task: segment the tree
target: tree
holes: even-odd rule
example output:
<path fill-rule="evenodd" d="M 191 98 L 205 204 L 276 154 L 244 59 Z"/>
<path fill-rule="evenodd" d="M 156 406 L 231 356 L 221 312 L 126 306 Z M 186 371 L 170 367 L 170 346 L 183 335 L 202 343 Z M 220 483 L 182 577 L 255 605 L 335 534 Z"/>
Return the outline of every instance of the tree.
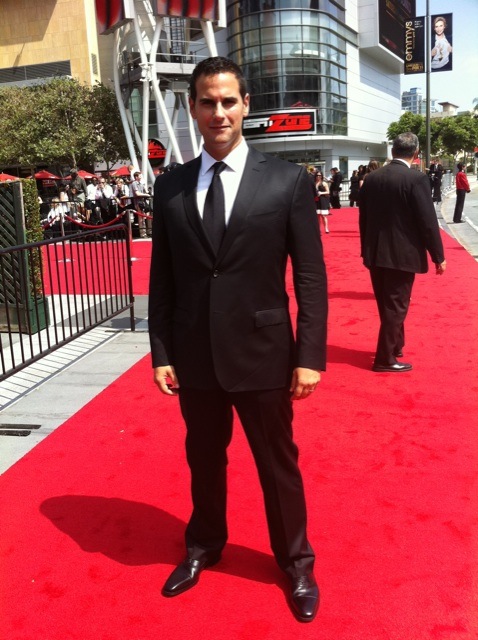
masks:
<path fill-rule="evenodd" d="M 445 152 L 453 155 L 455 159 L 462 153 L 465 157 L 465 165 L 466 163 L 466 155 L 473 152 L 474 148 L 478 145 L 478 119 L 474 117 L 470 112 L 459 116 L 443 118 L 441 121 L 441 128 L 440 135 Z"/>
<path fill-rule="evenodd" d="M 72 79 L 57 78 L 47 83 L 24 88 L 12 87 L 0 89 L 0 129 L 2 133 L 0 140 L 0 163 L 7 165 L 20 165 L 33 167 L 41 163 L 53 164 L 88 165 L 103 159 L 109 164 L 129 155 L 114 93 L 103 85 L 90 87 Z"/>
<path fill-rule="evenodd" d="M 405 111 L 402 115 L 399 120 L 390 124 L 387 131 L 387 136 L 388 140 L 394 140 L 400 133 L 410 132 L 415 133 L 419 139 L 420 148 L 423 149 L 426 147 L 426 120 L 424 116 Z M 430 149 L 433 154 L 439 153 L 441 149 L 440 124 L 438 120 L 432 119 L 430 123 Z"/>
<path fill-rule="evenodd" d="M 129 151 L 124 132 L 116 97 L 113 91 L 103 84 L 99 83 L 92 88 L 90 95 L 90 110 L 93 123 L 93 134 L 96 151 L 96 156 L 104 160 L 108 169 L 122 159 L 129 157 Z"/>
<path fill-rule="evenodd" d="M 424 120 L 423 116 L 411 113 L 413 112 L 406 111 L 401 116 L 399 120 L 390 124 L 387 131 L 387 136 L 388 140 L 394 140 L 399 134 L 409 132 L 415 133 L 418 136 Z"/>

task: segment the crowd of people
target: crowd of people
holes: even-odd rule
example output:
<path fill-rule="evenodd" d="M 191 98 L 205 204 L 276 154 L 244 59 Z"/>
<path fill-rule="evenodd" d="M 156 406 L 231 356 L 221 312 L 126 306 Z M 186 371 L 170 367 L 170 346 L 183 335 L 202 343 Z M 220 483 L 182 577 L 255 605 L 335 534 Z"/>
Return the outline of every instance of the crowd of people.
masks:
<path fill-rule="evenodd" d="M 70 224 L 83 223 L 92 226 L 99 225 L 110 222 L 121 216 L 125 211 L 133 209 L 143 215 L 138 215 L 139 236 L 145 238 L 151 236 L 151 190 L 146 187 L 142 174 L 131 165 L 129 176 L 111 177 L 96 177 L 86 180 L 78 174 L 77 168 L 71 169 L 71 180 L 60 182 L 58 186 L 58 195 L 52 198 L 50 204 L 42 202 L 44 215 L 43 224 L 47 230 L 62 227 L 70 220 Z"/>
<path fill-rule="evenodd" d="M 340 195 L 342 191 L 343 175 L 340 170 L 336 167 L 331 168 L 330 174 L 326 177 L 321 170 L 316 170 L 314 166 L 309 166 L 308 171 L 312 179 L 314 187 L 317 214 L 319 217 L 319 222 L 323 227 L 326 234 L 330 232 L 328 219 L 332 209 L 341 209 L 341 200 Z M 367 175 L 379 168 L 380 164 L 375 160 L 371 160 L 367 165 L 360 165 L 357 170 L 353 170 L 349 183 L 349 199 L 350 207 L 358 207 L 359 195 L 360 190 Z"/>

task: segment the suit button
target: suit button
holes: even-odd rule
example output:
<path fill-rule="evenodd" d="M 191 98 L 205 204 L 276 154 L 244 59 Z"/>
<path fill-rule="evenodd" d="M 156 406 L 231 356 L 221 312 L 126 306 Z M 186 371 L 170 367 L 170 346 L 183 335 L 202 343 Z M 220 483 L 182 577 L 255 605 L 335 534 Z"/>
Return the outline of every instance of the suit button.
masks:
<path fill-rule="evenodd" d="M 213 275 L 214 278 L 217 278 L 220 274 L 218 270 L 214 270 Z"/>

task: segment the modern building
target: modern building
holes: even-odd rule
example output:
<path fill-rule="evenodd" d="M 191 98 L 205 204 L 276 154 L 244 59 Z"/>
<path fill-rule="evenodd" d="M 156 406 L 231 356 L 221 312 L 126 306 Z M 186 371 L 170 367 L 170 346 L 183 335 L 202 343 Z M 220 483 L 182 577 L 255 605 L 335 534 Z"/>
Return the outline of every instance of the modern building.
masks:
<path fill-rule="evenodd" d="M 402 111 L 408 111 L 416 115 L 426 115 L 426 97 L 424 97 L 420 88 L 410 88 L 410 90 L 402 92 Z M 430 99 L 430 113 L 434 114 L 439 112 L 436 99 Z"/>
<path fill-rule="evenodd" d="M 50 0 L 43 2 L 36 2 L 32 0 L 0 0 L 0 87 L 11 84 L 22 86 L 40 82 L 47 78 L 71 76 L 91 86 L 100 79 L 98 40 L 95 12 L 95 0 Z"/>
<path fill-rule="evenodd" d="M 199 58 L 219 53 L 230 56 L 243 67 L 250 86 L 252 111 L 245 123 L 244 136 L 257 148 L 292 161 L 313 164 L 327 172 L 335 165 L 347 176 L 354 169 L 372 159 L 384 160 L 388 154 L 387 129 L 390 123 L 398 119 L 401 111 L 400 76 L 403 71 L 401 31 L 396 27 L 415 2 L 388 0 L 386 12 L 382 0 L 220 0 L 212 4 L 219 8 L 219 17 L 204 20 L 166 14 L 164 7 L 204 3 L 168 3 L 161 0 L 125 0 L 126 17 L 101 36 L 94 17 L 94 0 L 52 0 L 36 4 L 30 0 L 2 0 L 0 8 L 0 83 L 25 83 L 56 75 L 70 75 L 88 83 L 100 80 L 114 83 L 133 157 L 133 139 L 145 159 L 149 139 L 157 139 L 167 151 L 166 160 L 186 161 L 199 153 L 200 143 L 194 125 L 187 113 L 187 80 Z"/>

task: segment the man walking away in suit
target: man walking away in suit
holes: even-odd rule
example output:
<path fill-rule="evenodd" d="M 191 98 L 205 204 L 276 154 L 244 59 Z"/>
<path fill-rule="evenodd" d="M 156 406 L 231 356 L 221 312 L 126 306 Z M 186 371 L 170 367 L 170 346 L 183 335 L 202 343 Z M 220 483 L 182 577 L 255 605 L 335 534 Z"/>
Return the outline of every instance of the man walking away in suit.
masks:
<path fill-rule="evenodd" d="M 331 169 L 330 197 L 330 204 L 331 208 L 336 209 L 340 209 L 341 207 L 340 198 L 341 186 L 343 178 L 342 174 L 337 167 Z"/>
<path fill-rule="evenodd" d="M 287 592 L 292 611 L 300 621 L 309 622 L 316 616 L 320 594 L 313 574 L 314 554 L 307 537 L 305 496 L 292 429 L 292 400 L 307 399 L 315 390 L 325 366 L 327 299 L 325 269 L 310 180 L 304 168 L 260 153 L 247 145 L 242 135 L 242 123 L 250 108 L 242 69 L 227 58 L 215 57 L 200 61 L 191 78 L 189 106 L 205 144 L 201 156 L 156 179 L 154 198 L 153 235 L 149 306 L 149 325 L 155 383 L 166 397 L 178 396 L 186 428 L 186 454 L 191 473 L 193 511 L 186 529 L 186 557 L 171 574 L 162 589 L 163 596 L 176 596 L 196 585 L 203 570 L 219 561 L 228 536 L 226 519 L 227 449 L 232 436 L 233 408 L 237 411 L 253 454 L 263 492 L 271 546 L 279 567 L 289 576 Z M 286 267 L 290 256 L 299 311 L 295 336 L 292 327 L 285 284 Z"/>
<path fill-rule="evenodd" d="M 412 370 L 412 364 L 396 361 L 401 356 L 405 342 L 404 333 L 404 323 L 408 310 L 415 274 L 428 272 L 427 250 L 435 265 L 436 273 L 440 275 L 445 271 L 446 265 L 440 232 L 427 176 L 410 168 L 413 161 L 418 155 L 419 148 L 418 138 L 412 133 L 402 133 L 394 140 L 392 150 L 393 159 L 389 164 L 369 174 L 360 191 L 359 212 L 359 222 L 361 242 L 361 254 L 365 266 L 369 269 L 380 318 L 380 327 L 373 371 L 380 372 L 400 372 Z"/>

